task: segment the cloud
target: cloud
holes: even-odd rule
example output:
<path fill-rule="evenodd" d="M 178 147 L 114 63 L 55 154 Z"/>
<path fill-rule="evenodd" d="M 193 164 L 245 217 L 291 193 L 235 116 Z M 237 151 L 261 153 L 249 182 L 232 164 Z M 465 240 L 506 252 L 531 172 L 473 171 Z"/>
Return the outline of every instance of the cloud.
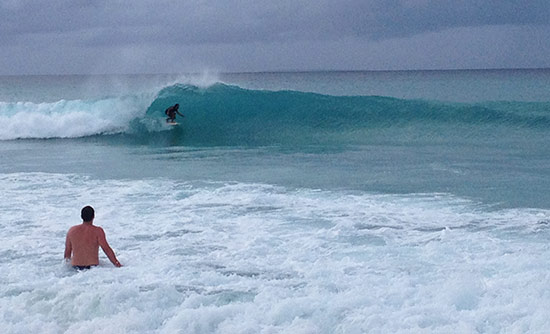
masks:
<path fill-rule="evenodd" d="M 460 35 L 461 44 L 471 43 L 470 57 L 491 60 L 481 55 L 487 48 L 476 41 L 476 36 L 467 33 L 489 33 L 500 36 L 499 31 L 509 31 L 511 26 L 534 32 L 536 39 L 523 32 L 524 48 L 535 49 L 534 43 L 547 43 L 549 38 L 540 38 L 539 30 L 547 31 L 550 26 L 550 1 L 544 0 L 412 0 L 204 0 L 173 1 L 169 0 L 2 0 L 0 6 L 0 65 L 4 66 L 3 72 L 33 72 L 51 68 L 55 71 L 86 71 L 112 68 L 116 62 L 118 68 L 128 72 L 132 64 L 146 66 L 133 71 L 181 70 L 206 66 L 236 69 L 248 69 L 253 58 L 254 70 L 281 68 L 351 68 L 379 67 L 401 68 L 409 59 L 397 60 L 392 65 L 376 53 L 387 45 L 401 45 L 394 52 L 414 54 L 420 63 L 422 58 L 420 40 L 431 45 L 450 43 Z M 513 33 L 508 39 L 485 37 L 489 47 L 497 43 L 516 44 Z M 548 58 L 540 53 L 527 59 L 537 59 L 535 66 L 548 63 Z M 433 47 L 438 56 L 446 54 L 446 50 Z M 485 66 L 499 66 L 495 55 L 495 61 Z M 340 59 L 349 59 L 349 63 L 342 65 Z M 305 48 L 317 49 L 318 55 Z M 499 49 L 509 49 L 500 44 Z M 450 38 L 446 42 L 440 38 Z M 430 62 L 422 67 L 430 67 Z"/>
<path fill-rule="evenodd" d="M 475 0 L 344 0 L 337 1 L 323 0 L 300 1 L 292 0 L 269 1 L 253 0 L 187 1 L 183 2 L 165 1 L 129 1 L 43 0 L 25 0 L 17 2 L 3 2 L 0 18 L 3 22 L 0 32 L 8 40 L 31 34 L 48 38 L 48 34 L 83 34 L 82 42 L 90 44 L 129 43 L 147 43 L 158 42 L 191 44 L 224 43 L 239 43 L 257 41 L 326 40 L 352 36 L 369 39 L 382 39 L 411 36 L 427 32 L 435 32 L 457 27 L 493 25 L 529 25 L 550 24 L 550 2 L 546 0 L 532 0 L 527 3 L 522 0 L 483 1 Z"/>

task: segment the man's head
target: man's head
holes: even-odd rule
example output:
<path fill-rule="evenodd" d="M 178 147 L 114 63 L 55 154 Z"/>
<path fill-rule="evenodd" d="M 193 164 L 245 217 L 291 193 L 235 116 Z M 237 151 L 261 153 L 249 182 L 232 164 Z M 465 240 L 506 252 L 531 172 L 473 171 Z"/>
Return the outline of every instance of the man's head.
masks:
<path fill-rule="evenodd" d="M 81 211 L 81 217 L 84 223 L 85 222 L 90 222 L 94 219 L 95 215 L 94 209 L 90 206 L 85 206 Z"/>
<path fill-rule="evenodd" d="M 178 109 L 179 108 L 179 104 L 175 104 L 175 108 Z"/>

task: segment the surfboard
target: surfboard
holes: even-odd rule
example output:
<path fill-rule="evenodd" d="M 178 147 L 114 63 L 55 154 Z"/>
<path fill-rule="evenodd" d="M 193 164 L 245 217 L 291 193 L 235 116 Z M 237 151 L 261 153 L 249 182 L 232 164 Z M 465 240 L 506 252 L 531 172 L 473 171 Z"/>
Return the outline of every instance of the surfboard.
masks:
<path fill-rule="evenodd" d="M 168 125 L 173 125 L 171 126 L 178 125 L 178 123 L 176 122 L 167 122 Z"/>

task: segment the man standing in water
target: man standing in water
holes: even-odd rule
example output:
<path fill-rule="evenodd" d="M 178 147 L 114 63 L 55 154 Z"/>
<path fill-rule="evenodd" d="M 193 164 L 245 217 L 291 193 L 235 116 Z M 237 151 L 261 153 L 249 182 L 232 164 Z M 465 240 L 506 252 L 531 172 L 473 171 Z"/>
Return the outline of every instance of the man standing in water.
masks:
<path fill-rule="evenodd" d="M 90 206 L 86 206 L 81 211 L 81 216 L 83 223 L 79 225 L 72 226 L 67 233 L 64 257 L 66 261 L 70 260 L 72 267 L 79 270 L 90 269 L 91 266 L 99 265 L 98 252 L 99 245 L 116 268 L 122 266 L 116 257 L 113 251 L 107 242 L 104 231 L 101 227 L 92 225 L 95 215 L 94 209 Z"/>
<path fill-rule="evenodd" d="M 179 104 L 175 104 L 175 105 L 170 107 L 165 110 L 165 114 L 169 117 L 166 120 L 166 122 L 171 123 L 175 123 L 176 113 L 181 116 L 183 117 L 185 116 L 178 111 L 179 107 Z"/>

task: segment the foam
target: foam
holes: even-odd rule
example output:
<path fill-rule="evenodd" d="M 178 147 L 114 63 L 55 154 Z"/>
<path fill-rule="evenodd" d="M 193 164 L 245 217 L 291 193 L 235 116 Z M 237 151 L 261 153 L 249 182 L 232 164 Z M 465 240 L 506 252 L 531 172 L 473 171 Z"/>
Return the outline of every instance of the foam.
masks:
<path fill-rule="evenodd" d="M 469 201 L 444 194 L 381 195 L 366 193 L 283 188 L 264 184 L 236 183 L 183 182 L 163 179 L 125 180 L 101 180 L 75 175 L 36 173 L 0 174 L 0 211 L 4 214 L 0 224 L 0 325 L 5 333 L 37 331 L 47 333 L 69 332 L 74 333 L 130 332 L 145 333 L 336 333 L 390 332 L 394 333 L 429 332 L 541 332 L 550 325 L 547 315 L 550 299 L 546 283 L 548 279 L 548 211 L 531 209 L 490 210 Z M 78 221 L 80 208 L 88 203 L 96 208 L 96 223 L 105 229 L 107 238 L 124 267 L 115 269 L 100 251 L 100 267 L 76 273 L 61 262 L 66 230 Z"/>
<path fill-rule="evenodd" d="M 34 103 L 28 102 L 0 103 L 0 140 L 5 140 L 25 138 L 70 138 L 81 137 L 105 133 L 105 134 L 120 133 L 128 130 L 131 120 L 141 117 L 145 114 L 146 108 L 152 97 L 144 96 L 127 96 L 125 97 L 111 98 L 95 100 L 62 100 L 51 103 Z"/>

